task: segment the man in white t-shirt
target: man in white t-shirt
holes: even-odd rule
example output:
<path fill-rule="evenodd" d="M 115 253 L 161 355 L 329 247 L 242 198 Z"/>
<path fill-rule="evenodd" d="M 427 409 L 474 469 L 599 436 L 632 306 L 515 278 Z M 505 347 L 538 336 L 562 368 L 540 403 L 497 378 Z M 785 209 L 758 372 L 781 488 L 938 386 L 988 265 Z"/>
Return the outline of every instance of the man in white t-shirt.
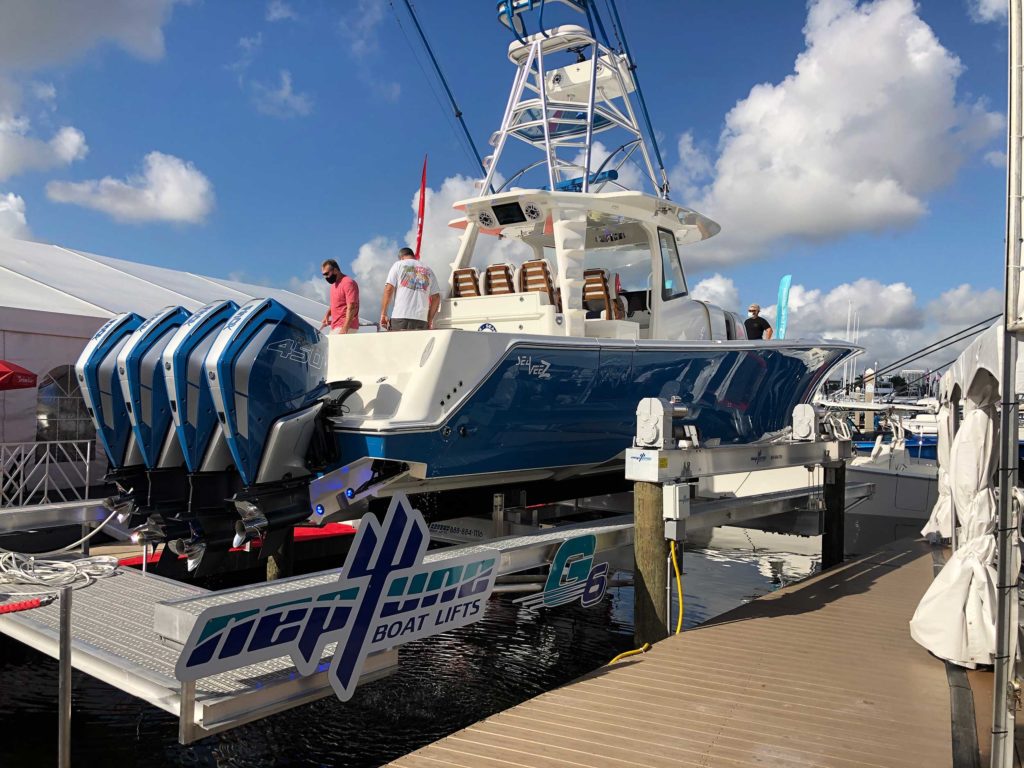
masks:
<path fill-rule="evenodd" d="M 399 260 L 393 265 L 388 274 L 384 291 L 380 321 L 381 327 L 396 331 L 429 329 L 440 306 L 440 291 L 437 279 L 431 268 L 415 258 L 413 251 L 409 248 L 402 248 L 399 252 Z M 394 305 L 390 319 L 386 312 L 393 297 Z"/>

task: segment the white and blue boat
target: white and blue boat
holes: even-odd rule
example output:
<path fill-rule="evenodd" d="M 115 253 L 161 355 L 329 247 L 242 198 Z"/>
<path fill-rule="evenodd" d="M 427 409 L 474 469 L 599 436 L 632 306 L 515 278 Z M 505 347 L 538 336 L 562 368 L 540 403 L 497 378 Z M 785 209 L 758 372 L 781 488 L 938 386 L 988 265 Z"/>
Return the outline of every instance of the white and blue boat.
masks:
<path fill-rule="evenodd" d="M 452 502 L 418 506 L 464 515 L 463 500 L 487 498 L 498 488 L 518 501 L 555 501 L 625 487 L 622 459 L 633 438 L 637 403 L 647 397 L 673 398 L 688 410 L 680 425 L 706 445 L 758 442 L 785 430 L 796 405 L 810 402 L 826 375 L 857 349 L 848 344 L 816 341 L 749 341 L 734 313 L 691 297 L 681 256 L 687 246 L 718 234 L 716 222 L 669 199 L 668 182 L 646 116 L 630 55 L 590 29 L 571 23 L 529 34 L 526 26 L 533 2 L 500 2 L 498 14 L 515 35 L 507 53 L 514 70 L 513 85 L 477 197 L 459 202 L 451 225 L 463 231 L 432 330 L 320 337 L 308 323 L 273 299 L 249 301 L 222 325 L 212 343 L 161 358 L 173 394 L 192 381 L 197 408 L 179 401 L 172 415 L 185 473 L 196 475 L 203 452 L 194 439 L 223 440 L 231 457 L 234 493 L 220 504 L 236 523 L 235 545 L 296 523 L 355 518 L 368 503 L 400 491 Z M 190 522 L 191 537 L 176 548 L 201 555 L 208 545 L 204 526 L 186 509 L 176 519 Z M 583 14 L 592 26 L 598 10 L 590 0 L 561 0 L 558 11 Z M 524 167 L 502 178 L 498 171 L 526 152 Z M 125 419 L 97 412 L 98 422 L 124 427 Z M 88 371 L 101 365 L 87 350 L 79 367 Z M 152 443 L 136 413 L 131 429 Z M 595 153 L 598 135 L 614 152 Z M 110 344 L 96 344 L 94 355 L 109 354 Z M 190 505 L 212 507 L 193 493 Z M 625 188 L 632 178 L 642 189 Z"/>

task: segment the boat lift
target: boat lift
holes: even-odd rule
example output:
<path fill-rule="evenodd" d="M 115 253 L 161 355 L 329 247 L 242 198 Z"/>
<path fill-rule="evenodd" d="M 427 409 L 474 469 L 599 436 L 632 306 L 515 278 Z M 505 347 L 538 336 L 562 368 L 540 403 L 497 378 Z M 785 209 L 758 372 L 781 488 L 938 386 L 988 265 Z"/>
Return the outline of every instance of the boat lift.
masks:
<path fill-rule="evenodd" d="M 202 610 L 259 597 L 280 597 L 283 603 L 293 591 L 338 581 L 338 569 L 237 588 L 213 591 L 125 568 L 76 592 L 71 627 L 70 666 L 179 717 L 179 740 L 183 745 L 332 694 L 327 677 L 334 647 L 329 644 L 314 675 L 302 677 L 288 658 L 279 658 L 184 683 L 175 678 L 175 664 Z M 816 486 L 778 489 L 752 496 L 709 499 L 698 495 L 700 479 L 731 472 L 822 465 L 833 469 L 832 489 L 839 488 L 838 509 L 871 495 L 870 484 L 840 488 L 842 461 L 850 455 L 850 444 L 826 434 L 810 406 L 800 406 L 792 433 L 767 443 L 739 446 L 700 446 L 695 433 L 680 432 L 673 424 L 685 407 L 667 400 L 646 399 L 638 407 L 637 446 L 626 453 L 626 477 L 657 487 L 663 500 L 665 537 L 681 539 L 686 528 L 748 523 L 760 517 L 809 510 L 823 489 Z M 437 563 L 486 550 L 497 551 L 497 577 L 548 567 L 562 543 L 583 536 L 595 537 L 595 559 L 610 559 L 634 543 L 634 516 L 617 514 L 601 520 L 539 527 L 525 534 L 505 536 L 428 552 L 423 563 Z M 56 603 L 29 611 L 0 616 L 0 632 L 56 658 L 60 658 L 60 606 Z M 360 685 L 399 671 L 397 648 L 369 656 L 360 678 Z M 35 523 L 25 509 L 16 513 L 18 525 L 59 524 L 58 510 L 40 509 Z M 65 523 L 92 523 L 100 511 L 68 507 Z M 16 602 L 34 587 L 3 584 L 0 605 Z M 494 522 L 524 514 L 495 500 Z"/>

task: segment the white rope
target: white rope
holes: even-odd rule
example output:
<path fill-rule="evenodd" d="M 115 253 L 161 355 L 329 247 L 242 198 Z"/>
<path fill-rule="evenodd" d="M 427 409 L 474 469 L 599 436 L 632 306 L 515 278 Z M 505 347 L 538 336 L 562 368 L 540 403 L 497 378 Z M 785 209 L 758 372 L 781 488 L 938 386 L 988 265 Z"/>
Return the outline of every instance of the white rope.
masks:
<path fill-rule="evenodd" d="M 75 542 L 56 550 L 31 554 L 19 553 L 0 548 L 0 585 L 8 584 L 41 588 L 29 591 L 18 590 L 17 595 L 41 595 L 57 593 L 63 586 L 71 586 L 76 589 L 88 586 L 98 579 L 114 575 L 119 567 L 118 558 L 111 556 L 96 556 L 80 558 L 73 560 L 52 560 L 42 556 L 63 554 L 80 546 L 102 530 L 115 515 L 116 510 L 88 534 Z"/>

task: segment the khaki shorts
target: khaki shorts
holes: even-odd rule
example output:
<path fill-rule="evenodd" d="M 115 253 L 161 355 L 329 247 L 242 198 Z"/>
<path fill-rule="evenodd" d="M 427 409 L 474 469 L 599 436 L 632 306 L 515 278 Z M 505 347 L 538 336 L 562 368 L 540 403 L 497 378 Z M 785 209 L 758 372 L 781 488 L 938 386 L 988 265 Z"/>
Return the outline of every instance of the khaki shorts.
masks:
<path fill-rule="evenodd" d="M 399 318 L 392 318 L 390 321 L 390 330 L 395 331 L 423 330 L 427 329 L 427 320 L 422 320 Z"/>

